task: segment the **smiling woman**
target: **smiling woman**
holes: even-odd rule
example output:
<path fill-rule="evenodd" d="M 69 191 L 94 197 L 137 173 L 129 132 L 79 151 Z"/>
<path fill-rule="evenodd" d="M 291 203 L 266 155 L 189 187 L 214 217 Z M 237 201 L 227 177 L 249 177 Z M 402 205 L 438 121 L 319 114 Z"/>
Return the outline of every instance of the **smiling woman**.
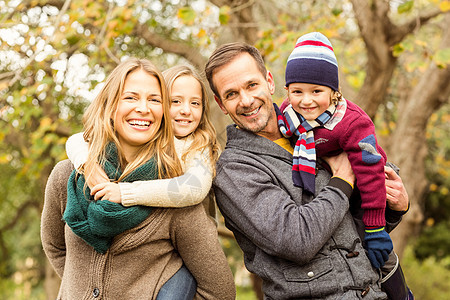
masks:
<path fill-rule="evenodd" d="M 129 74 L 125 82 L 124 89 L 120 98 L 114 118 L 115 129 L 126 160 L 131 161 L 142 146 L 153 138 L 160 127 L 163 117 L 163 110 L 161 89 L 157 78 L 142 70 L 136 70 Z"/>

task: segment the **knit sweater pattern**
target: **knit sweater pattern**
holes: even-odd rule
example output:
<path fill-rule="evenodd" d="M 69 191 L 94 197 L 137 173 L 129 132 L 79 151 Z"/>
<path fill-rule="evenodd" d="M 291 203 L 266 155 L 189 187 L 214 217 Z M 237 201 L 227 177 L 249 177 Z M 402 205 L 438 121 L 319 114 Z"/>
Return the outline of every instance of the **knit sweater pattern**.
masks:
<path fill-rule="evenodd" d="M 363 221 L 366 226 L 380 227 L 385 225 L 386 190 L 385 183 L 384 166 L 386 165 L 387 159 L 385 152 L 379 145 L 376 138 L 374 125 L 370 118 L 360 107 L 348 100 L 343 100 L 341 105 L 346 105 L 345 114 L 341 116 L 341 121 L 331 119 L 328 126 L 314 129 L 314 132 L 317 156 L 320 157 L 335 155 L 342 151 L 346 152 L 356 178 L 356 183 L 361 195 L 361 208 L 364 209 Z M 329 126 L 335 126 L 331 129 Z"/>

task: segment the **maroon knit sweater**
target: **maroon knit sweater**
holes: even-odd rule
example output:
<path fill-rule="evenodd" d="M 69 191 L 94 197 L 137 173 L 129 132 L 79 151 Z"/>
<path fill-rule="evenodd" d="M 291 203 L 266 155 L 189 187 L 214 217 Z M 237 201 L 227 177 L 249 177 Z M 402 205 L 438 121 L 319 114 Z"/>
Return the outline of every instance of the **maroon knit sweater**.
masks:
<path fill-rule="evenodd" d="M 345 151 L 348 155 L 349 160 L 356 178 L 356 184 L 361 194 L 361 206 L 364 210 L 363 221 L 365 226 L 380 227 L 385 225 L 385 217 L 386 195 L 384 168 L 387 160 L 385 152 L 378 144 L 376 138 L 374 124 L 368 115 L 359 107 L 355 104 L 345 99 L 347 107 L 343 116 L 339 108 L 325 126 L 313 129 L 317 157 L 333 156 Z M 283 111 L 287 104 L 285 100 L 280 109 Z M 343 107 L 340 102 L 339 106 Z M 339 118 L 343 118 L 337 122 Z"/>

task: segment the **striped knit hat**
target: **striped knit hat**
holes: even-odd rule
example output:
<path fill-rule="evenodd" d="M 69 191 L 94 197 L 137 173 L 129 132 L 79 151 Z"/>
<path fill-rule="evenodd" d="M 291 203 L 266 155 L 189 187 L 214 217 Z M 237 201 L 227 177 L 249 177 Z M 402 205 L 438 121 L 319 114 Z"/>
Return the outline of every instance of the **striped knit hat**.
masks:
<path fill-rule="evenodd" d="M 286 82 L 286 86 L 292 83 L 306 83 L 317 84 L 330 87 L 333 91 L 339 91 L 338 67 L 337 60 L 330 42 L 324 35 L 318 32 L 313 32 L 304 35 L 299 38 L 294 49 L 288 58 L 285 75 Z"/>

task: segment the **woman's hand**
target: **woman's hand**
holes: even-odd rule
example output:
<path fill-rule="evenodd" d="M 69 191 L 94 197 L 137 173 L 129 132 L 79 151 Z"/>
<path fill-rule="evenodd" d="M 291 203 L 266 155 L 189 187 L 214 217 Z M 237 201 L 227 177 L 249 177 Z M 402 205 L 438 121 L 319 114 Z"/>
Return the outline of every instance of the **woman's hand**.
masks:
<path fill-rule="evenodd" d="M 109 201 L 121 204 L 121 199 L 120 188 L 118 183 L 114 183 L 108 182 L 106 183 L 101 183 L 94 186 L 91 190 L 91 195 L 94 195 L 94 199 L 97 200 L 109 200 Z"/>
<path fill-rule="evenodd" d="M 409 206 L 409 200 L 408 195 L 401 179 L 399 175 L 391 168 L 384 166 L 386 181 L 385 181 L 387 197 L 387 203 L 390 209 L 397 211 L 406 211 Z"/>

